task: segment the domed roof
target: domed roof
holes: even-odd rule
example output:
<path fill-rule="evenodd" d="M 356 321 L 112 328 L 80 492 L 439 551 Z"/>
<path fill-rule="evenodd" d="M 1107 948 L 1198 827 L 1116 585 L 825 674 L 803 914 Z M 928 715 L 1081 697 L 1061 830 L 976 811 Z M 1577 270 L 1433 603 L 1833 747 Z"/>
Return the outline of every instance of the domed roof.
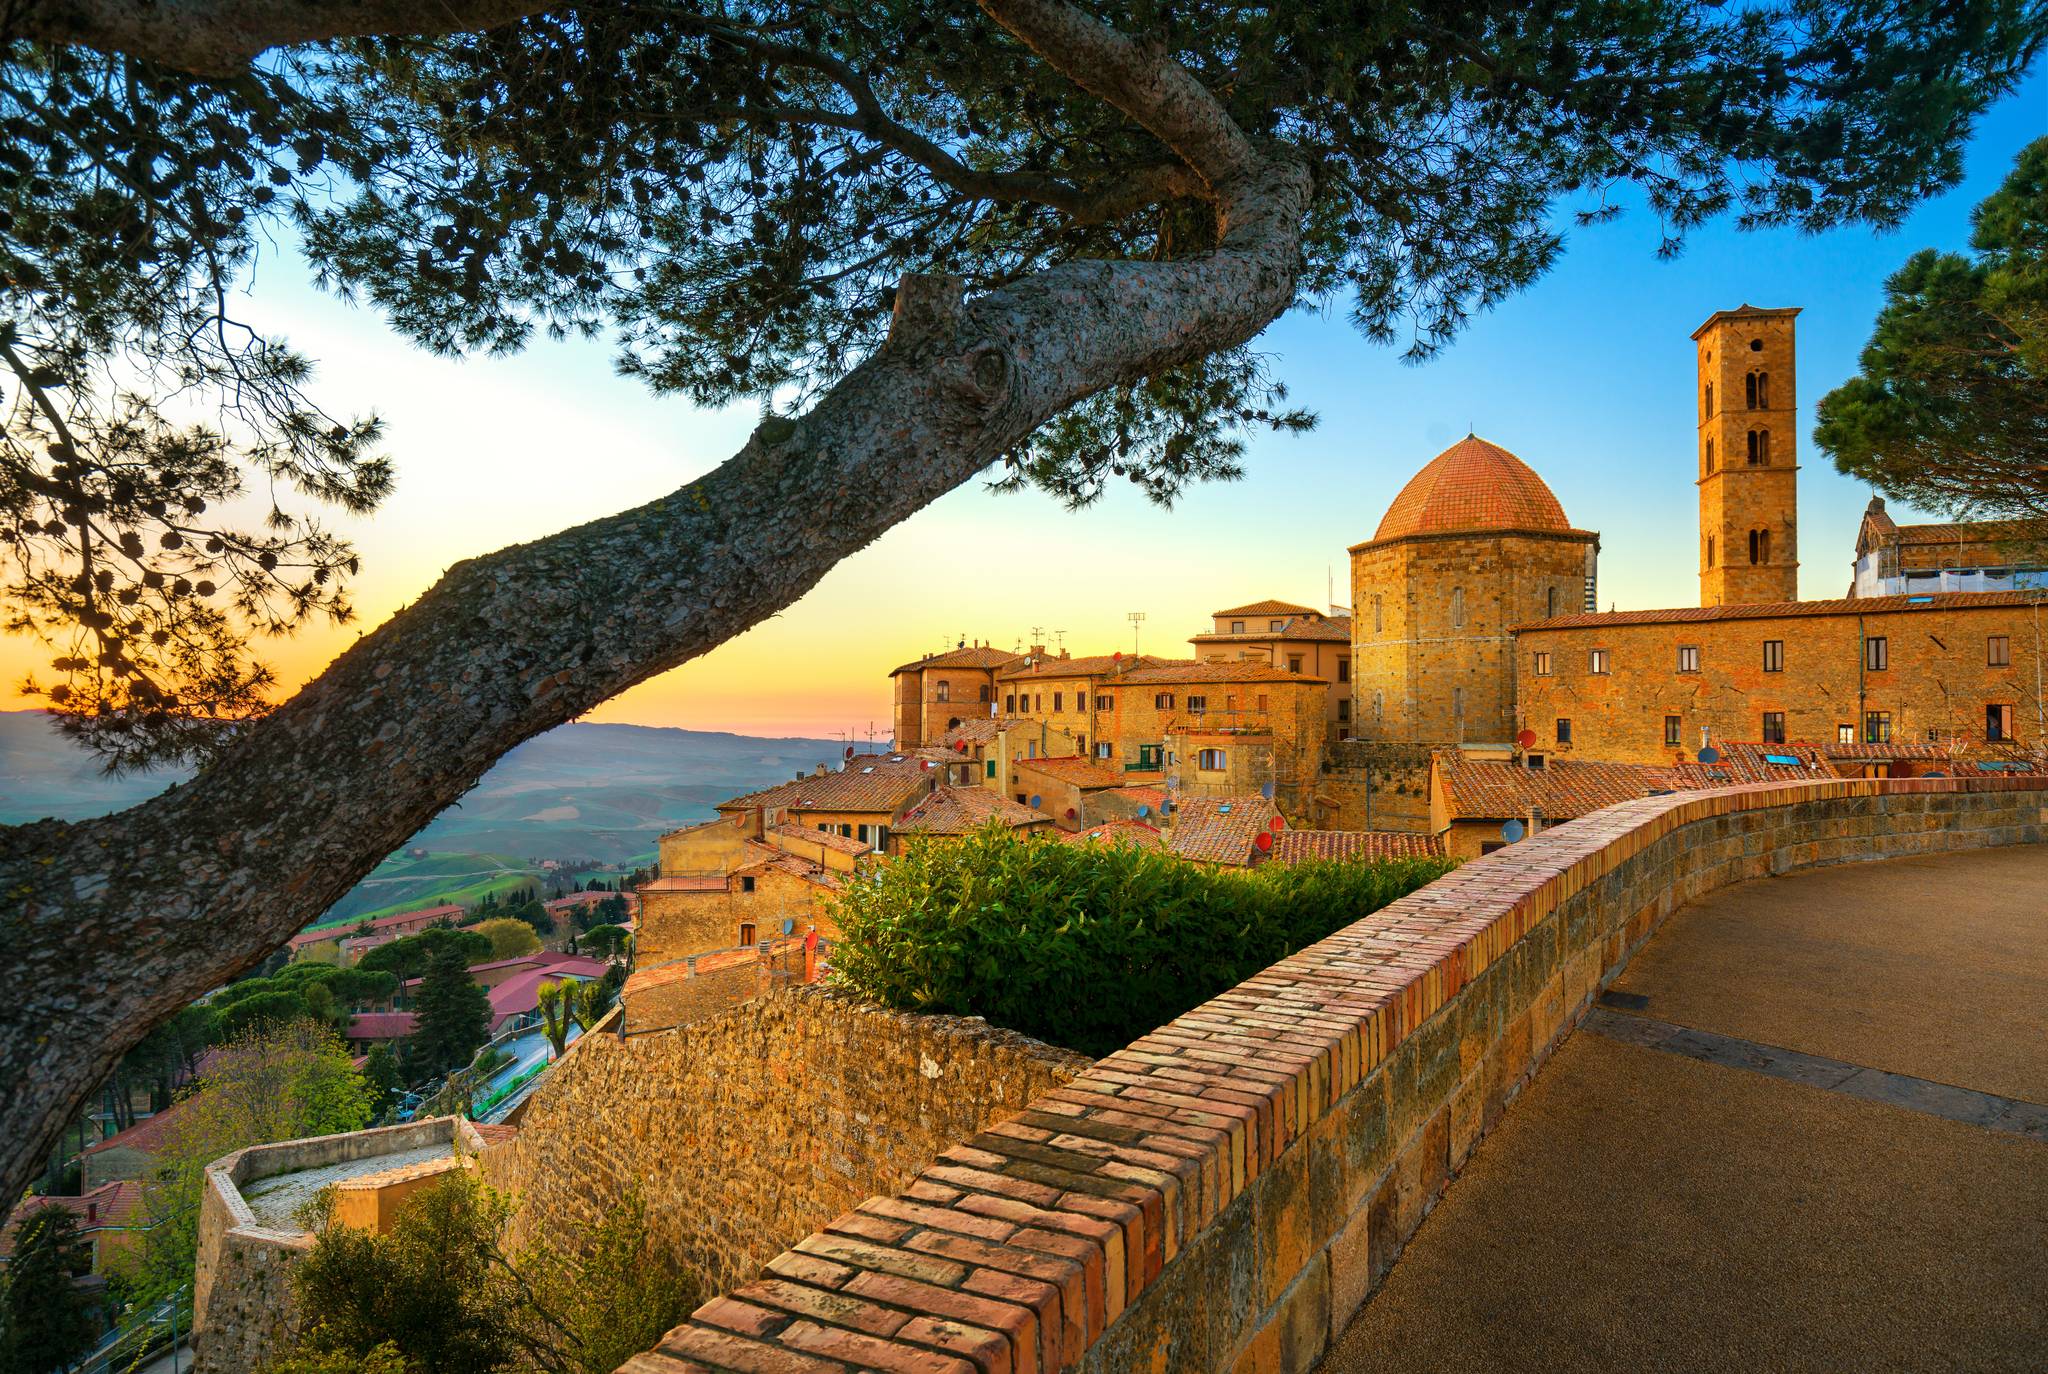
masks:
<path fill-rule="evenodd" d="M 1537 530 L 1567 532 L 1572 529 L 1557 498 L 1534 471 L 1513 454 L 1494 444 L 1470 434 L 1430 461 L 1405 485 L 1388 509 L 1373 538 L 1375 542 L 1419 534 L 1473 530 Z"/>

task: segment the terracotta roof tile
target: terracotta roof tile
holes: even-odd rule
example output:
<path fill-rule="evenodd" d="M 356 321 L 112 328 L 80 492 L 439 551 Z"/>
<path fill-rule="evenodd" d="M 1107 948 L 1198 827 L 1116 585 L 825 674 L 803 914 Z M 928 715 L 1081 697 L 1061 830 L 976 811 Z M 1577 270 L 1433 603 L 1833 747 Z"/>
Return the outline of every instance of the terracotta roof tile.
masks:
<path fill-rule="evenodd" d="M 1289 618 L 1277 632 L 1262 627 L 1241 632 L 1204 632 L 1189 637 L 1193 643 L 1242 643 L 1282 641 L 1335 642 L 1349 643 L 1351 636 L 1351 616 L 1310 615 Z"/>
<path fill-rule="evenodd" d="M 1137 686 L 1185 683 L 1239 683 L 1297 682 L 1323 684 L 1327 679 L 1287 671 L 1258 660 L 1219 660 L 1140 669 L 1124 674 L 1116 684 Z"/>
<path fill-rule="evenodd" d="M 1569 614 L 1513 627 L 1515 632 L 1650 624 L 1685 623 L 1961 609 L 2030 606 L 2048 600 L 2041 591 L 1996 591 L 1915 594 L 1872 598 L 1737 604 L 1617 612 Z"/>
<path fill-rule="evenodd" d="M 1296 616 L 1317 614 L 1314 608 L 1272 599 L 1268 599 L 1211 613 L 1214 618 L 1225 618 L 1235 616 Z"/>
<path fill-rule="evenodd" d="M 1057 835 L 1059 842 L 1070 844 L 1099 843 L 1104 844 L 1121 844 L 1143 849 L 1160 849 L 1165 842 L 1158 828 L 1140 821 L 1125 819 L 1105 822 L 1081 831 Z"/>
<path fill-rule="evenodd" d="M 1061 755 L 1012 761 L 1019 771 L 1029 770 L 1081 788 L 1117 788 L 1125 781 L 1121 772 L 1110 766 L 1079 755 Z"/>
<path fill-rule="evenodd" d="M 1816 747 L 1809 744 L 1767 744 L 1735 741 L 1718 741 L 1714 746 L 1720 757 L 1714 765 L 1691 761 L 1655 769 L 1667 790 L 1707 789 L 1738 784 L 1783 781 L 1808 781 L 1833 778 L 1835 774 Z"/>
<path fill-rule="evenodd" d="M 768 828 L 766 833 L 795 841 L 816 844 L 824 848 L 854 856 L 871 853 L 874 847 L 866 842 L 855 838 L 792 824 L 785 823 Z"/>
<path fill-rule="evenodd" d="M 719 804 L 719 809 L 748 808 L 869 812 L 896 812 L 931 781 L 932 770 L 924 760 L 894 754 L 855 757 L 844 770 L 814 775 L 737 797 Z"/>
<path fill-rule="evenodd" d="M 1543 820 L 1553 822 L 1575 818 L 1617 803 L 1643 797 L 1659 790 L 1671 790 L 1660 769 L 1647 765 L 1552 759 L 1543 768 L 1535 769 L 1504 761 L 1471 759 L 1454 750 L 1438 750 L 1434 756 L 1452 820 L 1524 818 L 1533 806 Z"/>
<path fill-rule="evenodd" d="M 162 1146 L 164 1139 L 182 1107 L 185 1099 L 173 1100 L 167 1108 L 106 1139 L 86 1147 L 81 1153 L 89 1154 L 119 1148 L 133 1149 L 146 1154 L 153 1153 Z"/>
<path fill-rule="evenodd" d="M 1245 866 L 1253 860 L 1256 835 L 1268 830 L 1271 820 L 1279 814 L 1270 801 L 1256 794 L 1224 798 L 1188 800 L 1177 804 L 1168 841 L 1169 850 L 1181 858 Z"/>
<path fill-rule="evenodd" d="M 901 818 L 893 828 L 896 834 L 954 835 L 969 833 L 993 819 L 1013 828 L 1050 822 L 1051 818 L 1043 813 L 982 788 L 940 787 Z"/>
<path fill-rule="evenodd" d="M 1542 479 L 1515 455 L 1490 442 L 1469 434 L 1425 465 L 1400 491 L 1379 524 L 1373 543 L 1422 534 L 1462 531 L 1523 530 L 1573 532 L 1561 505 Z"/>
<path fill-rule="evenodd" d="M 928 669 L 965 668 L 993 669 L 1016 660 L 1019 655 L 987 646 L 973 646 L 944 651 L 903 665 L 891 671 L 890 676 L 908 672 Z"/>
<path fill-rule="evenodd" d="M 1166 800 L 1166 793 L 1162 788 L 1126 786 L 1115 789 L 1117 794 L 1141 806 L 1149 806 L 1156 815 Z"/>
<path fill-rule="evenodd" d="M 1445 851 L 1441 836 L 1399 832 L 1302 830 L 1289 828 L 1275 834 L 1268 861 L 1289 864 L 1310 860 L 1371 860 L 1442 857 Z"/>
<path fill-rule="evenodd" d="M 1191 660 L 1169 659 L 1151 655 L 1126 656 L 1114 654 L 1071 658 L 1045 658 L 1027 666 L 1023 663 L 998 671 L 997 677 L 1005 681 L 1103 677 L 1120 672 L 1126 674 L 1137 669 L 1189 662 Z"/>

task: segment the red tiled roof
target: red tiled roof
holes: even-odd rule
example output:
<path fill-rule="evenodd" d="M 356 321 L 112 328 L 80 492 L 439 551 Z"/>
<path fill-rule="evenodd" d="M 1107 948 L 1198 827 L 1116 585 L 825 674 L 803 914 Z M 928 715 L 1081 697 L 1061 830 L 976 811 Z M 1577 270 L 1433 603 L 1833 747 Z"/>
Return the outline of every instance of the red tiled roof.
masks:
<path fill-rule="evenodd" d="M 728 876 L 743 873 L 755 873 L 771 869 L 803 879 L 816 885 L 835 890 L 842 886 L 839 874 L 808 858 L 759 841 L 749 840 L 744 847 L 752 857 L 733 865 L 728 871 Z"/>
<path fill-rule="evenodd" d="M 1127 845 L 1143 849 L 1160 849 L 1165 842 L 1158 828 L 1140 821 L 1124 819 L 1108 821 L 1078 832 L 1067 833 L 1057 836 L 1060 842 L 1070 844 L 1098 843 Z"/>
<path fill-rule="evenodd" d="M 1704 789 L 1746 783 L 1832 779 L 1835 775 L 1817 748 L 1809 744 L 1768 744 L 1723 740 L 1714 746 L 1720 757 L 1714 765 L 1692 761 L 1654 769 L 1668 790 Z M 1796 760 L 1790 763 L 1773 762 L 1782 759 Z"/>
<path fill-rule="evenodd" d="M 1573 532 L 1561 505 L 1542 479 L 1515 455 L 1491 442 L 1469 435 L 1427 463 L 1396 496 L 1375 533 L 1373 542 L 1431 533 L 1506 530 Z"/>
<path fill-rule="evenodd" d="M 1116 789 L 1117 794 L 1130 800 L 1139 805 L 1151 807 L 1156 815 L 1166 799 L 1166 792 L 1161 788 L 1126 786 Z"/>
<path fill-rule="evenodd" d="M 2018 520 L 1896 525 L 1896 540 L 1903 545 L 1928 545 L 2031 543 L 2048 540 L 2048 524 Z"/>
<path fill-rule="evenodd" d="M 1245 605 L 1212 612 L 1213 618 L 1225 618 L 1235 616 L 1298 616 L 1319 614 L 1312 608 L 1273 599 L 1266 599 Z"/>
<path fill-rule="evenodd" d="M 1575 818 L 1620 802 L 1640 798 L 1658 790 L 1672 790 L 1663 769 L 1646 765 L 1551 758 L 1544 768 L 1534 769 L 1505 761 L 1472 759 L 1455 750 L 1438 750 L 1434 757 L 1443 782 L 1449 816 L 1454 820 L 1525 818 L 1532 806 L 1543 821 L 1552 822 Z"/>
<path fill-rule="evenodd" d="M 1088 657 L 1066 658 L 1045 658 L 1027 666 L 1023 662 L 998 672 L 997 677 L 1006 681 L 1033 679 L 1093 678 L 1119 673 L 1127 674 L 1140 669 L 1188 662 L 1190 660 L 1168 659 L 1152 655 L 1098 655 Z"/>
<path fill-rule="evenodd" d="M 1270 801 L 1256 794 L 1235 797 L 1191 800 L 1178 803 L 1168 841 L 1170 851 L 1183 858 L 1243 866 L 1253 861 L 1255 836 L 1268 830 L 1271 820 L 1279 814 Z"/>
<path fill-rule="evenodd" d="M 424 928 L 444 919 L 452 921 L 465 913 L 461 905 L 443 904 L 380 918 L 369 922 L 372 932 L 380 934 L 415 927 Z M 361 922 L 337 922 L 300 932 L 287 943 L 294 949 L 322 940 L 337 939 L 353 934 Z"/>
<path fill-rule="evenodd" d="M 903 665 L 891 671 L 890 676 L 927 669 L 962 668 L 993 669 L 1016 660 L 1019 655 L 989 646 L 973 646 L 944 651 Z"/>
<path fill-rule="evenodd" d="M 569 894 L 546 901 L 543 905 L 549 911 L 567 910 L 583 906 L 593 905 L 614 896 L 624 896 L 630 910 L 634 898 L 630 892 L 618 893 L 601 890 L 591 890 Z"/>
<path fill-rule="evenodd" d="M 941 745 L 949 749 L 963 740 L 970 744 L 985 743 L 998 737 L 1008 730 L 1026 722 L 1016 719 L 997 719 L 990 717 L 975 717 L 962 720 L 960 724 L 946 730 L 940 738 Z"/>
<path fill-rule="evenodd" d="M 780 808 L 893 814 L 930 783 L 934 771 L 924 761 L 901 755 L 858 756 L 843 770 L 781 784 L 720 803 L 719 808 Z"/>
<path fill-rule="evenodd" d="M 1442 857 L 1445 852 L 1441 836 L 1399 832 L 1300 830 L 1289 828 L 1275 834 L 1268 861 L 1289 864 L 1310 860 L 1370 860 Z"/>
<path fill-rule="evenodd" d="M 161 1145 L 184 1102 L 183 1098 L 172 1101 L 167 1108 L 106 1139 L 86 1147 L 81 1153 L 90 1154 L 117 1148 L 133 1149 L 146 1154 L 153 1154 Z"/>
<path fill-rule="evenodd" d="M 350 1040 L 377 1040 L 409 1037 L 416 1030 L 417 1016 L 411 1012 L 366 1012 L 353 1015 L 344 1036 Z"/>
<path fill-rule="evenodd" d="M 1137 686 L 1180 683 L 1295 682 L 1324 684 L 1326 679 L 1280 669 L 1260 660 L 1216 660 L 1143 669 L 1124 674 L 1117 685 Z"/>
<path fill-rule="evenodd" d="M 118 1180 L 109 1182 L 81 1196 L 36 1195 L 25 1198 L 9 1213 L 0 1229 L 0 1258 L 11 1256 L 17 1231 L 34 1213 L 54 1206 L 73 1213 L 82 1231 L 133 1226 L 142 1201 L 144 1185 L 138 1180 Z"/>
<path fill-rule="evenodd" d="M 1031 770 L 1080 788 L 1113 788 L 1121 785 L 1124 779 L 1118 770 L 1092 759 L 1077 755 L 1060 755 L 1012 761 L 1018 770 Z"/>
<path fill-rule="evenodd" d="M 854 856 L 871 853 L 874 846 L 855 838 L 793 824 L 785 823 L 768 828 L 767 834 L 781 836 L 791 840 L 817 844 L 823 848 Z"/>
<path fill-rule="evenodd" d="M 541 983 L 570 980 L 586 981 L 601 978 L 610 966 L 605 961 L 579 956 L 563 956 L 545 967 L 517 975 L 487 990 L 492 1012 L 492 1029 L 494 1033 L 505 1020 L 535 1011 L 538 1006 L 538 990 Z"/>
<path fill-rule="evenodd" d="M 939 787 L 932 795 L 904 814 L 893 828 L 899 834 L 957 835 L 973 831 L 992 819 L 1012 828 L 1050 823 L 1052 818 L 1041 812 L 982 788 Z"/>
<path fill-rule="evenodd" d="M 2048 602 L 2048 595 L 2037 591 L 1931 593 L 1868 598 L 1766 603 L 1745 603 L 1618 612 L 1569 614 L 1513 627 L 1513 632 L 1650 624 L 1687 623 L 1780 618 L 2029 606 Z"/>

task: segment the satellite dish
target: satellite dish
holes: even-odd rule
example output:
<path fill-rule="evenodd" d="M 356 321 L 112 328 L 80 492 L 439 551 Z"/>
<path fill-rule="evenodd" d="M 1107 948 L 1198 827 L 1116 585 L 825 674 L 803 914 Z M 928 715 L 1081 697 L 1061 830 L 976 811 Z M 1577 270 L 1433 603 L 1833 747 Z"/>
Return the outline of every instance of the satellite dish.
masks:
<path fill-rule="evenodd" d="M 1697 758 L 1700 763 L 1711 765 L 1719 762 L 1721 758 L 1720 752 L 1710 745 L 1701 748 L 1698 752 Z"/>
<path fill-rule="evenodd" d="M 1040 808 L 1042 801 L 1042 796 L 1038 794 L 1033 794 L 1029 800 L 1029 804 L 1035 809 Z"/>
<path fill-rule="evenodd" d="M 1286 823 L 1283 817 L 1275 815 L 1269 822 L 1268 829 L 1274 833 L 1278 833 L 1284 830 Z"/>
<path fill-rule="evenodd" d="M 1534 746 L 1536 742 L 1536 736 L 1534 730 L 1524 729 L 1516 735 L 1516 742 L 1519 747 L 1526 750 Z"/>
<path fill-rule="evenodd" d="M 961 753 L 966 753 L 968 748 L 967 742 L 963 739 L 956 742 L 957 751 Z"/>
<path fill-rule="evenodd" d="M 1273 839 L 1270 833 L 1261 832 L 1255 837 L 1254 844 L 1261 852 L 1269 852 L 1273 846 Z"/>
<path fill-rule="evenodd" d="M 1170 813 L 1175 809 L 1175 804 L 1170 800 L 1166 800 L 1161 803 L 1160 811 L 1162 815 Z"/>
<path fill-rule="evenodd" d="M 1526 828 L 1522 821 L 1515 819 L 1508 819 L 1501 827 L 1501 833 L 1504 840 L 1509 843 L 1519 842 L 1526 835 Z"/>
<path fill-rule="evenodd" d="M 1138 809 L 1137 816 L 1141 819 L 1150 815 L 1151 809 L 1149 805 L 1143 805 Z"/>
<path fill-rule="evenodd" d="M 1072 819 L 1076 818 L 1077 813 L 1075 808 L 1070 807 L 1065 810 L 1065 818 Z"/>
<path fill-rule="evenodd" d="M 1938 770 L 1925 773 L 1923 776 L 1930 778 L 1942 778 L 1948 776 L 1945 772 Z"/>
<path fill-rule="evenodd" d="M 1261 795 L 1266 799 L 1271 800 L 1275 794 L 1275 785 L 1270 781 L 1263 784 L 1261 788 Z"/>
<path fill-rule="evenodd" d="M 1112 656 L 1113 662 L 1121 662 L 1121 651 L 1115 651 Z"/>
<path fill-rule="evenodd" d="M 794 922 L 793 918 L 785 918 L 782 924 L 782 929 L 785 936 L 792 934 L 794 929 Z"/>
<path fill-rule="evenodd" d="M 850 745 L 844 749 L 844 757 L 851 760 L 855 755 L 855 749 Z"/>

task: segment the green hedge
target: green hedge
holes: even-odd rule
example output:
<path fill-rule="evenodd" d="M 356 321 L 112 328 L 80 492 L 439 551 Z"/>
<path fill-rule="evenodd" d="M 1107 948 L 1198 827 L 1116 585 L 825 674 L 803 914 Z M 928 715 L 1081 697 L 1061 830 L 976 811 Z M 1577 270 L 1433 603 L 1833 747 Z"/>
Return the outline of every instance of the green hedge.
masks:
<path fill-rule="evenodd" d="M 1449 871 L 1451 860 L 1346 861 L 1222 871 L 1132 847 L 1016 839 L 997 825 L 955 843 L 925 843 L 848 887 L 835 912 L 842 937 L 831 952 L 835 980 L 858 993 L 898 1009 L 971 1015 L 1095 1056 L 1107 1054 L 1272 964 Z"/>

